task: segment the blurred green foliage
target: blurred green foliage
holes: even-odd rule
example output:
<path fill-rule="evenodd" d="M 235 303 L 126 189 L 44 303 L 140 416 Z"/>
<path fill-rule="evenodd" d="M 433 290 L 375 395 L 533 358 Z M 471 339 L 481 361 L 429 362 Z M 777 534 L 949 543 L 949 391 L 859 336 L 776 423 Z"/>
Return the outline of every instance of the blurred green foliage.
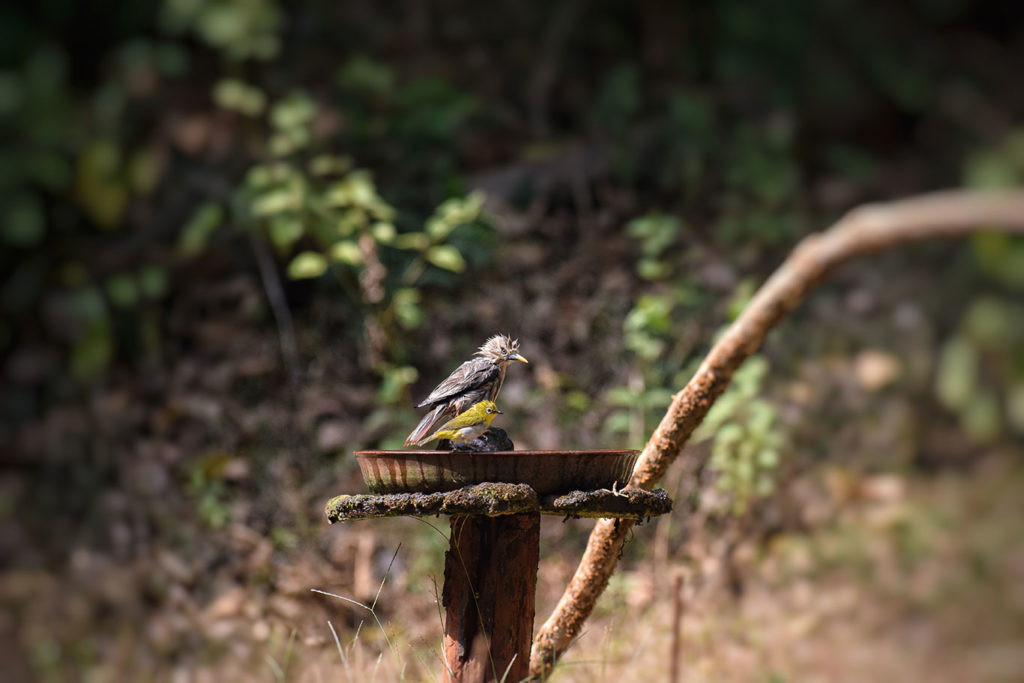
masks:
<path fill-rule="evenodd" d="M 280 45 L 279 33 L 282 27 L 283 13 L 278 3 L 273 0 L 165 0 L 161 6 L 160 26 L 170 34 L 190 33 L 196 35 L 205 43 L 221 52 L 226 59 L 235 61 L 248 59 L 267 60 L 274 58 L 279 53 Z"/>
<path fill-rule="evenodd" d="M 1014 298 L 987 295 L 974 299 L 959 321 L 952 335 L 942 346 L 935 377 L 935 392 L 940 403 L 956 415 L 962 428 L 978 442 L 991 443 L 1006 434 L 1024 435 L 1024 308 Z M 1024 186 L 1024 130 L 1017 128 L 995 143 L 982 147 L 966 159 L 963 172 L 965 186 L 995 190 Z M 971 254 L 979 270 L 1010 292 L 1024 292 L 1024 239 L 1003 234 L 983 234 L 973 236 Z"/>
<path fill-rule="evenodd" d="M 962 318 L 953 336 L 945 342 L 940 355 L 935 382 L 936 393 L 943 406 L 956 414 L 963 429 L 979 442 L 993 442 L 1008 430 L 1019 436 L 1024 435 L 1024 323 L 1024 306 L 1015 301 L 991 297 L 984 297 L 975 300 Z"/>
<path fill-rule="evenodd" d="M 925 153 L 928 139 L 939 139 L 951 166 L 970 149 L 962 180 L 973 187 L 1020 184 L 1024 153 L 1020 129 L 993 136 L 979 123 L 993 69 L 951 57 L 944 37 L 981 16 L 974 3 L 919 2 L 895 8 L 879 4 L 725 0 L 709 7 L 673 6 L 651 23 L 651 8 L 612 2 L 590 8 L 560 46 L 553 87 L 541 101 L 548 134 L 533 139 L 521 120 L 533 103 L 537 27 L 510 6 L 470 7 L 433 24 L 356 8 L 261 0 L 165 0 L 108 12 L 88 36 L 79 29 L 84 16 L 99 16 L 93 3 L 51 3 L 32 13 L 3 9 L 0 39 L 0 268 L 0 353 L 42 342 L 59 347 L 63 364 L 52 371 L 90 383 L 118 360 L 138 362 L 158 355 L 164 313 L 179 291 L 182 275 L 231 253 L 231 268 L 254 270 L 248 240 L 270 244 L 276 273 L 286 280 L 286 296 L 296 302 L 314 289 L 346 305 L 349 336 L 362 341 L 361 362 L 381 380 L 380 401 L 399 404 L 415 375 L 402 340 L 459 292 L 470 273 L 493 262 L 499 242 L 481 213 L 482 196 L 467 192 L 466 174 L 526 157 L 532 147 L 557 149 L 560 139 L 597 141 L 611 160 L 611 178 L 598 178 L 583 195 L 608 182 L 629 199 L 621 221 L 636 248 L 635 272 L 646 284 L 623 319 L 622 344 L 637 368 L 628 382 L 607 392 L 610 435 L 646 432 L 694 360 L 689 317 L 715 318 L 714 305 L 681 255 L 697 242 L 718 250 L 747 271 L 774 261 L 824 214 L 887 190 L 879 174 L 899 140 Z M 1021 287 L 1024 247 L 1015 239 L 985 236 L 973 240 L 979 269 L 1008 287 Z M 935 38 L 904 44 L 912 26 Z M 567 411 L 585 411 L 582 390 Z M 754 280 L 740 283 L 741 301 Z"/>
<path fill-rule="evenodd" d="M 630 363 L 634 370 L 629 384 L 612 388 L 606 392 L 602 402 L 614 408 L 604 423 L 604 431 L 609 434 L 626 434 L 631 447 L 639 447 L 670 402 L 673 391 L 689 376 L 690 369 L 679 370 L 680 359 L 677 353 L 669 351 L 675 344 L 680 331 L 679 318 L 685 315 L 685 311 L 700 304 L 702 298 L 689 278 L 678 273 L 670 254 L 682 236 L 682 224 L 677 217 L 661 214 L 651 214 L 633 219 L 626 227 L 626 233 L 635 240 L 638 252 L 635 265 L 638 276 L 655 283 L 657 290 L 640 295 L 623 320 L 623 345 L 633 355 Z"/>
<path fill-rule="evenodd" d="M 716 476 L 715 486 L 728 496 L 730 512 L 739 515 L 745 513 L 754 501 L 773 492 L 776 487 L 783 457 L 788 441 L 775 404 L 760 396 L 768 370 L 768 362 L 762 356 L 752 356 L 734 374 L 730 387 L 716 402 L 693 436 L 694 443 L 713 439 L 712 454 L 709 465 Z"/>
<path fill-rule="evenodd" d="M 299 280 L 329 276 L 362 317 L 352 321 L 356 334 L 366 320 L 383 332 L 374 366 L 390 388 L 381 395 L 389 403 L 404 400 L 403 388 L 416 377 L 400 362 L 405 352 L 398 331 L 415 329 L 425 320 L 423 287 L 452 287 L 457 280 L 430 272 L 457 273 L 490 260 L 489 239 L 473 239 L 490 230 L 481 213 L 483 196 L 462 192 L 450 150 L 455 129 L 473 108 L 472 100 L 445 83 L 422 79 L 399 84 L 388 66 L 357 55 L 340 66 L 335 83 L 313 95 L 300 88 L 280 89 L 272 72 L 248 73 L 244 63 L 271 61 L 280 55 L 288 12 L 275 0 L 168 1 L 106 26 L 120 38 L 107 47 L 102 69 L 87 89 L 74 87 L 75 70 L 64 47 L 48 42 L 26 45 L 0 73 L 0 213 L 0 241 L 12 249 L 2 259 L 0 353 L 23 341 L 41 311 L 42 335 L 66 348 L 65 366 L 54 371 L 87 382 L 100 377 L 116 358 L 151 358 L 159 343 L 161 302 L 173 296 L 179 271 L 255 231 L 272 246 L 282 275 Z M 159 87 L 172 88 L 208 81 L 208 102 L 230 117 L 231 161 L 205 168 L 175 160 L 156 141 L 140 136 L 153 114 L 140 105 Z M 381 162 L 372 151 L 383 141 L 432 164 L 397 184 L 399 205 L 382 197 L 369 171 L 356 165 L 350 153 L 366 152 L 370 162 Z M 162 206 L 183 182 L 191 201 L 176 199 L 162 225 L 142 227 L 132 212 Z M 189 133 L 200 143 L 216 132 L 217 111 L 200 104 L 204 116 Z M 73 9 L 54 11 L 52 22 L 74 22 Z M 195 38 L 220 58 L 211 69 Z M 350 122 L 342 134 L 333 123 L 340 115 Z M 423 175 L 442 181 L 426 186 L 414 185 Z M 138 36 L 144 25 L 158 37 Z"/>

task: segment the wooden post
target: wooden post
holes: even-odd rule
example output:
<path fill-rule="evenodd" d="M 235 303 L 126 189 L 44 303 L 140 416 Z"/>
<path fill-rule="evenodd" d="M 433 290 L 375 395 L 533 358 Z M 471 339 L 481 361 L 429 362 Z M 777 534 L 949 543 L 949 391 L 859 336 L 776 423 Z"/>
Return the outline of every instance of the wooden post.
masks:
<path fill-rule="evenodd" d="M 442 602 L 446 610 L 444 644 L 446 680 L 455 683 L 478 683 L 500 681 L 518 682 L 528 677 L 530 651 L 535 610 L 535 597 L 539 555 L 540 513 L 525 513 L 490 517 L 485 515 L 455 516 L 451 518 L 450 547 L 446 554 Z"/>

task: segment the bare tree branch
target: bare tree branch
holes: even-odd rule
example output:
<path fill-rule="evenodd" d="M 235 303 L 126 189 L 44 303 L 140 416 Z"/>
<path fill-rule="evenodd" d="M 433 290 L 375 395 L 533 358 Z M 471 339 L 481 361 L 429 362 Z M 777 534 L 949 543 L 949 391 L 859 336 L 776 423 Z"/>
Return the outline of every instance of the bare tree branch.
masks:
<path fill-rule="evenodd" d="M 767 281 L 712 349 L 685 388 L 674 396 L 671 405 L 642 452 L 632 474 L 631 485 L 650 489 L 661 479 L 718 397 L 725 391 L 735 370 L 760 347 L 769 331 L 808 294 L 836 266 L 853 257 L 924 239 L 962 236 L 986 230 L 998 230 L 1024 235 L 1024 191 L 985 193 L 966 191 L 950 191 L 856 208 L 826 231 L 806 237 Z M 532 676 L 545 677 L 579 632 L 609 580 L 632 525 L 632 520 L 598 520 L 576 571 L 550 618 L 540 627 L 533 644 L 530 672 Z"/>

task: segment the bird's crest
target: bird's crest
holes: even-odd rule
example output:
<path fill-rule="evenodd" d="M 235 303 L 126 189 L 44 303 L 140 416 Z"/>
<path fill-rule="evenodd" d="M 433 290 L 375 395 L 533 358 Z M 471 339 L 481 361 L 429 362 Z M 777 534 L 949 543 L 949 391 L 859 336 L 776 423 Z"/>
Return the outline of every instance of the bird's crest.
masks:
<path fill-rule="evenodd" d="M 507 358 L 511 355 L 518 353 L 519 344 L 518 340 L 512 340 L 508 335 L 498 334 L 488 339 L 479 349 L 476 354 L 477 355 L 497 363 Z"/>

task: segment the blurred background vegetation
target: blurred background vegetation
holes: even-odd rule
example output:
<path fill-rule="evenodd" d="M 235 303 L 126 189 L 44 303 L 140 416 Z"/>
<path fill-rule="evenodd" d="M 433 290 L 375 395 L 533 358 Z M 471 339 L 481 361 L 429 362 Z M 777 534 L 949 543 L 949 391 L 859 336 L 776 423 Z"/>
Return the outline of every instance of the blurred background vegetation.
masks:
<path fill-rule="evenodd" d="M 405 519 L 324 530 L 321 505 L 331 495 L 361 488 L 352 450 L 397 447 L 416 421 L 413 404 L 491 333 L 516 335 L 532 365 L 511 371 L 502 396 L 502 422 L 520 448 L 640 446 L 712 341 L 797 240 L 859 203 L 951 186 L 1009 187 L 1024 181 L 1024 7 L 994 0 L 627 2 L 392 3 L 255 0 L 165 0 L 153 3 L 48 0 L 29 7 L 0 6 L 0 215 L 0 654 L 14 680 L 203 680 L 217 672 L 313 681 L 381 667 L 380 679 L 430 680 L 439 671 L 434 583 L 446 542 L 437 529 Z M 686 573 L 689 610 L 694 680 L 774 680 L 857 671 L 861 660 L 821 659 L 833 639 L 882 651 L 870 676 L 1015 681 L 1024 663 L 1007 645 L 1024 635 L 1024 597 L 1007 586 L 1024 571 L 1019 501 L 1024 413 L 1024 242 L 988 234 L 968 242 L 923 245 L 848 266 L 776 332 L 716 408 L 691 447 L 712 449 L 705 471 L 671 470 L 664 484 L 677 499 L 676 514 L 639 531 L 576 659 L 561 676 L 617 680 L 626 665 L 664 669 L 663 603 L 653 599 L 673 570 Z M 589 524 L 545 525 L 538 614 L 546 614 L 575 564 Z M 872 621 L 833 633 L 826 625 L 845 614 L 830 601 L 799 602 L 806 591 L 875 607 L 893 637 L 871 644 Z M 388 573 L 377 609 L 393 648 L 366 614 L 308 592 L 313 587 L 370 600 Z M 792 612 L 745 614 L 765 586 L 795 593 Z M 649 637 L 612 628 L 627 615 L 652 625 Z M 914 628 L 925 628 L 920 652 L 902 648 Z M 970 571 L 934 575 L 934 557 Z"/>

